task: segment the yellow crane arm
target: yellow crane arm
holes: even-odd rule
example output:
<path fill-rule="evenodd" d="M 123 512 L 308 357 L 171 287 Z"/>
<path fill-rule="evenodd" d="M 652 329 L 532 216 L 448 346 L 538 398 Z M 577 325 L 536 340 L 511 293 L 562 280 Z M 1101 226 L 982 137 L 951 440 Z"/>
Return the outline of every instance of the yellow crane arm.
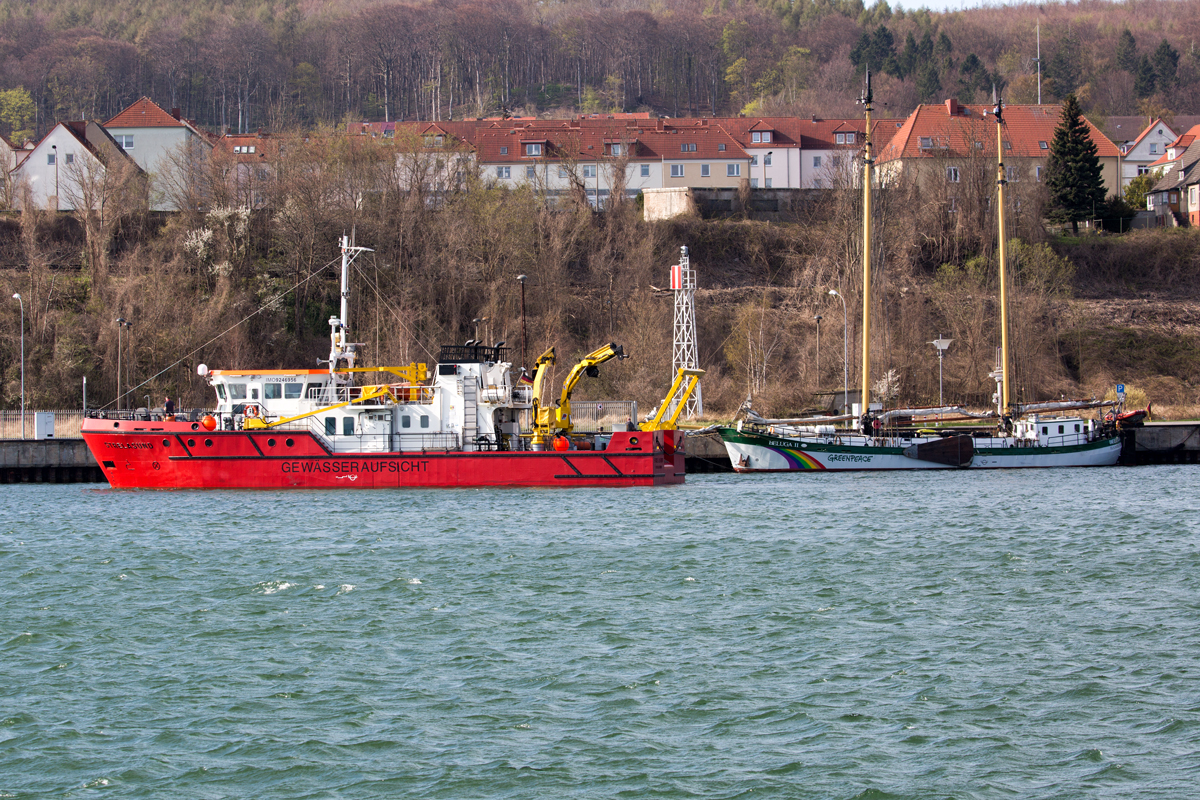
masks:
<path fill-rule="evenodd" d="M 640 424 L 640 429 L 645 432 L 660 430 L 674 429 L 678 418 L 695 388 L 701 376 L 705 374 L 705 370 L 684 368 L 679 368 L 676 376 L 666 396 L 652 419 Z M 686 381 L 686 387 L 676 403 L 675 398 Z M 663 419 L 673 402 L 675 406 L 669 417 Z"/>
<path fill-rule="evenodd" d="M 554 411 L 555 428 L 569 432 L 573 429 L 570 408 L 570 399 L 574 389 L 584 374 L 593 377 L 598 376 L 598 366 L 614 358 L 623 359 L 627 357 L 623 351 L 623 347 L 614 343 L 609 343 L 590 353 L 573 366 L 564 382 L 559 405 Z"/>
<path fill-rule="evenodd" d="M 244 424 L 244 428 L 267 428 L 274 427 L 354 404 L 360 403 L 390 394 L 390 388 L 385 385 L 363 387 L 361 396 L 352 400 L 336 404 L 295 416 L 277 420 L 269 424 L 259 419 L 247 419 Z"/>

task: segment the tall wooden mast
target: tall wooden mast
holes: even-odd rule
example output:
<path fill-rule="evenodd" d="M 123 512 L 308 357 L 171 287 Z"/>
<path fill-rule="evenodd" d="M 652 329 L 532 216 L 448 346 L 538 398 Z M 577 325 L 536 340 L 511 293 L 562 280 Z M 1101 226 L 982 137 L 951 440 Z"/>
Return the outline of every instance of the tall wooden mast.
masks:
<path fill-rule="evenodd" d="M 1009 414 L 1011 405 L 1010 378 L 1009 328 L 1007 302 L 1005 203 L 1006 172 L 1003 157 L 1003 107 L 1002 98 L 994 92 L 994 114 L 997 126 L 997 149 L 998 167 L 997 171 L 998 203 L 997 207 L 999 234 L 998 261 L 999 259 L 1001 356 L 999 367 L 1001 374 L 1001 395 L 999 399 L 1001 414 Z"/>
<path fill-rule="evenodd" d="M 867 414 L 869 410 L 870 386 L 871 297 L 871 228 L 872 212 L 871 199 L 873 162 L 871 144 L 871 121 L 872 101 L 871 78 L 869 68 L 866 73 L 865 91 L 859 102 L 865 106 L 864 152 L 863 163 L 863 314 L 862 337 L 862 380 L 861 387 L 862 399 L 861 414 Z"/>

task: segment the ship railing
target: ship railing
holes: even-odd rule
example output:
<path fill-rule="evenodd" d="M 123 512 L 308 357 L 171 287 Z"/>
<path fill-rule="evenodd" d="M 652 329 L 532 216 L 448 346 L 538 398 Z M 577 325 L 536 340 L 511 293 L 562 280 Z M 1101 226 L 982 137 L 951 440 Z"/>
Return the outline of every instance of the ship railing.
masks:
<path fill-rule="evenodd" d="M 512 404 L 515 406 L 532 406 L 533 396 L 532 386 L 526 385 L 519 385 L 512 388 Z"/>
<path fill-rule="evenodd" d="M 627 422 L 639 422 L 637 402 L 620 400 L 612 401 L 583 401 L 571 400 L 571 419 L 574 430 L 585 432 L 594 432 L 624 430 Z"/>
<path fill-rule="evenodd" d="M 78 414 L 81 423 L 83 418 L 125 421 L 139 421 L 160 422 L 166 420 L 166 415 L 163 408 L 116 409 L 90 409 L 85 412 L 54 412 L 63 415 Z M 218 416 L 214 410 L 198 408 L 196 409 L 183 409 L 176 412 L 174 421 L 188 421 L 199 422 L 202 417 L 206 415 Z M 27 412 L 31 415 L 35 412 Z M 56 427 L 58 421 L 56 415 Z"/>
<path fill-rule="evenodd" d="M 327 386 L 309 388 L 304 398 L 322 406 L 328 406 L 359 401 L 365 390 L 373 388 L 369 386 Z M 433 387 L 424 385 L 402 384 L 389 384 L 388 388 L 398 403 L 421 403 L 428 404 L 433 402 Z"/>

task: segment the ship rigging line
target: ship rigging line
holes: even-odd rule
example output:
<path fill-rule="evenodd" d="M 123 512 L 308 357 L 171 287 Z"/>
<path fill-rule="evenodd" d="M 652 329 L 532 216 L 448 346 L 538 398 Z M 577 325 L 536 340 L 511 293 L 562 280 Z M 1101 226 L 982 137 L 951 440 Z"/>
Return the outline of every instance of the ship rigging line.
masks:
<path fill-rule="evenodd" d="M 376 282 L 356 263 L 352 263 L 353 267 L 363 280 L 373 291 L 378 301 L 384 305 L 392 315 L 397 323 L 421 349 L 425 351 L 430 360 L 435 360 L 431 351 L 417 338 L 413 335 L 413 331 L 405 322 L 398 309 L 393 306 L 380 290 Z"/>
<path fill-rule="evenodd" d="M 290 288 L 279 293 L 265 301 L 260 307 L 209 340 L 161 370 L 99 408 L 105 409 L 129 395 L 140 390 L 144 386 L 244 324 L 263 311 L 281 301 L 289 294 L 340 262 L 340 256 L 313 272 Z"/>

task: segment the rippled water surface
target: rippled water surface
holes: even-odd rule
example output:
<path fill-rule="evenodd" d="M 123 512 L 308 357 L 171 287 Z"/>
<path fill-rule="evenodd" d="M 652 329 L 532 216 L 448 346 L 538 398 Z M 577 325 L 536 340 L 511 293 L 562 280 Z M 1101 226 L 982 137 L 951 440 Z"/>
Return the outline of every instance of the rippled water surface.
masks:
<path fill-rule="evenodd" d="M 383 798 L 1178 798 L 1195 796 L 1200 774 L 1200 471 L 1193 466 L 1136 469 L 782 476 L 701 475 L 666 489 L 346 492 L 117 492 L 86 485 L 3 486 L 0 499 L 0 798 Z"/>

